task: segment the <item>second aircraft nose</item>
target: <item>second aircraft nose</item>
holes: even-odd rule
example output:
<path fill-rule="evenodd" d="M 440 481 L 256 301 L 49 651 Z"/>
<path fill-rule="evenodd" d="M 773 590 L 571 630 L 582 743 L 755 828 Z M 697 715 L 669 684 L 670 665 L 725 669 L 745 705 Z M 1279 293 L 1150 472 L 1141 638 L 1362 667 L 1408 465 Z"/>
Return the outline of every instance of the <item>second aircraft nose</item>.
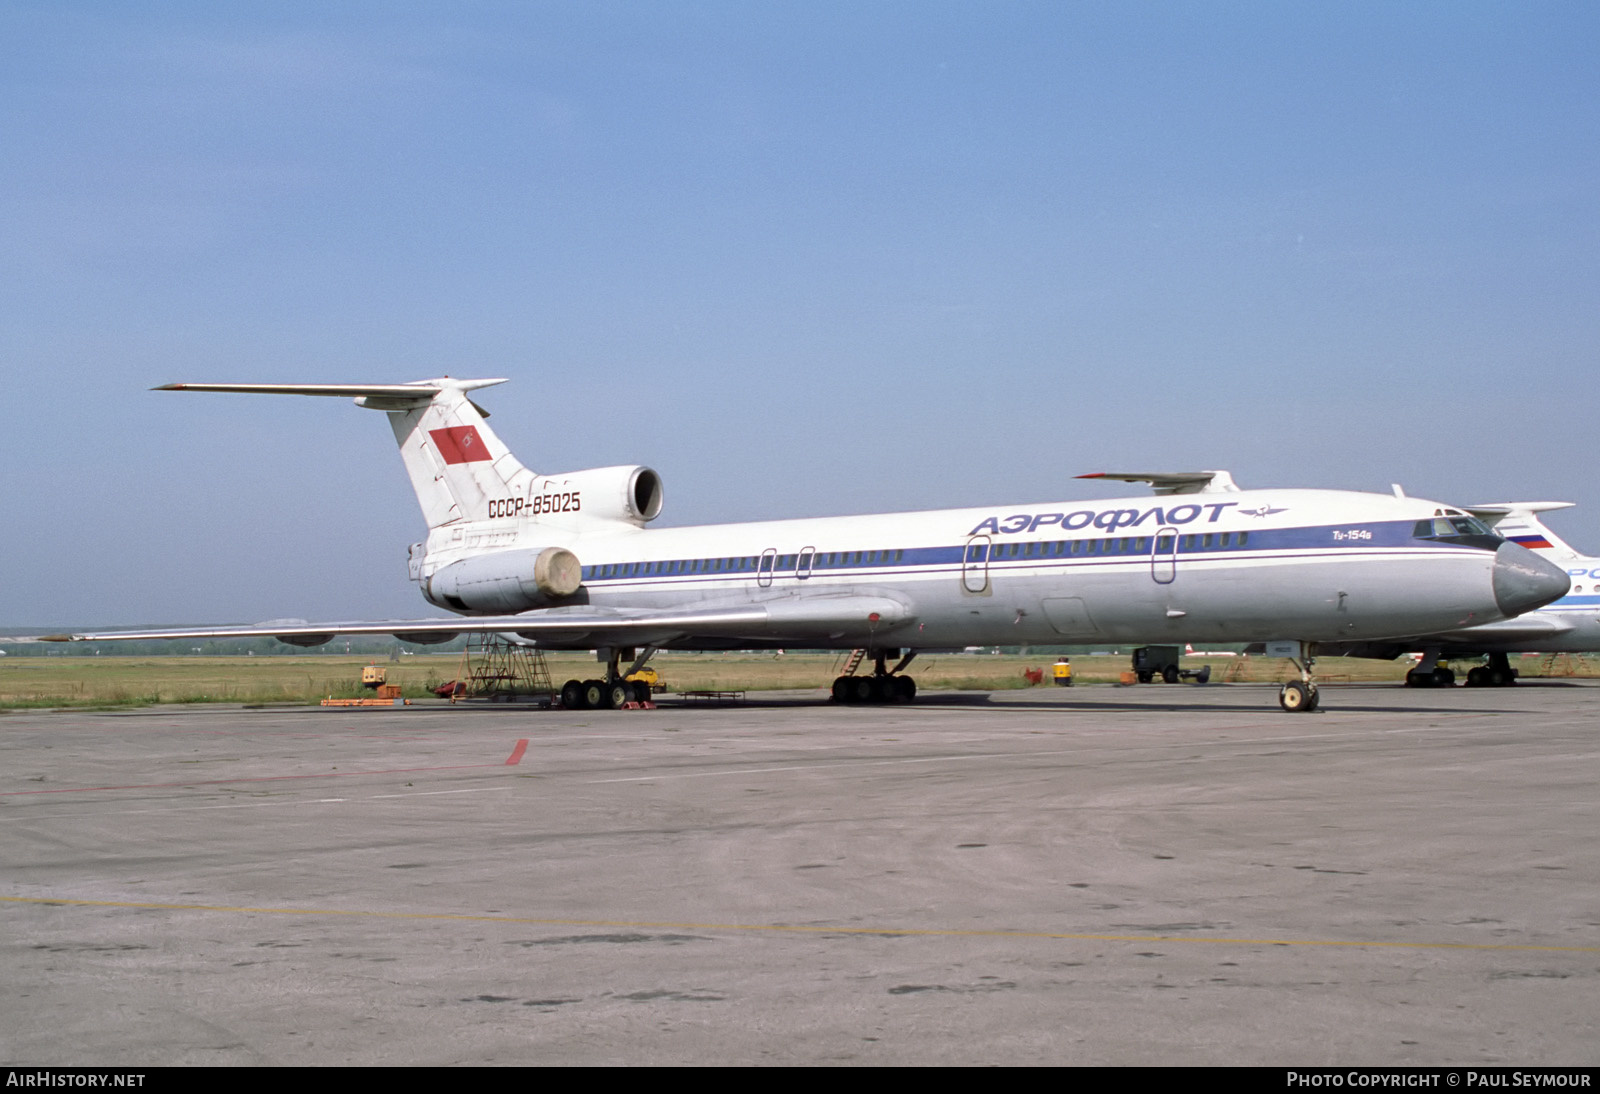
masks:
<path fill-rule="evenodd" d="M 1513 616 L 1530 611 L 1558 599 L 1569 591 L 1570 579 L 1564 571 L 1521 545 L 1505 542 L 1496 551 L 1492 580 L 1495 601 L 1505 615 Z"/>

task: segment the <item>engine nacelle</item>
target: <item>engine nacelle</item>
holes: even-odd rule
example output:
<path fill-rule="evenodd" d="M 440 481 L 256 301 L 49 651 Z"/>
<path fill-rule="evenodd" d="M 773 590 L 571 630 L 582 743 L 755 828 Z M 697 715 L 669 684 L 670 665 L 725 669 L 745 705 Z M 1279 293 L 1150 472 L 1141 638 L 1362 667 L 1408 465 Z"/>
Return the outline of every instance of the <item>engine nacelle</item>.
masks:
<path fill-rule="evenodd" d="M 577 592 L 582 582 L 582 565 L 573 553 L 563 548 L 548 547 L 543 549 L 508 550 L 461 560 L 439 569 L 424 585 L 424 597 L 438 606 L 459 612 L 510 614 L 550 605 Z"/>
<path fill-rule="evenodd" d="M 663 490 L 661 478 L 653 469 L 643 466 L 616 466 L 536 477 L 533 495 L 528 500 L 533 518 L 541 523 L 578 525 L 592 521 L 618 521 L 641 527 L 658 516 L 662 510 Z"/>

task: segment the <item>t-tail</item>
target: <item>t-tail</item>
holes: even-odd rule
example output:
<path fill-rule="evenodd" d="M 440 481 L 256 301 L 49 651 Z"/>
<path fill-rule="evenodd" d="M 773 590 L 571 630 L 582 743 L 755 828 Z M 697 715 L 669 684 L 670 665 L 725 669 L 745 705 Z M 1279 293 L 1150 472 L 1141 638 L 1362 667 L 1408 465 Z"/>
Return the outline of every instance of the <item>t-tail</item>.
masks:
<path fill-rule="evenodd" d="M 1554 561 L 1565 562 L 1586 557 L 1572 547 L 1549 529 L 1539 517 L 1540 513 L 1574 507 L 1572 502 L 1537 501 L 1527 502 L 1489 503 L 1465 508 L 1483 521 L 1504 538 Z"/>
<path fill-rule="evenodd" d="M 503 383 L 505 379 L 456 379 L 445 377 L 403 384 L 167 384 L 154 390 L 348 397 L 364 408 L 386 411 L 419 504 L 430 531 L 474 521 L 494 521 L 510 518 L 579 531 L 586 526 L 621 523 L 641 527 L 661 512 L 662 492 L 659 476 L 650 468 L 633 466 L 594 469 L 556 475 L 539 475 L 523 465 L 485 422 L 488 414 L 469 398 L 468 392 Z"/>

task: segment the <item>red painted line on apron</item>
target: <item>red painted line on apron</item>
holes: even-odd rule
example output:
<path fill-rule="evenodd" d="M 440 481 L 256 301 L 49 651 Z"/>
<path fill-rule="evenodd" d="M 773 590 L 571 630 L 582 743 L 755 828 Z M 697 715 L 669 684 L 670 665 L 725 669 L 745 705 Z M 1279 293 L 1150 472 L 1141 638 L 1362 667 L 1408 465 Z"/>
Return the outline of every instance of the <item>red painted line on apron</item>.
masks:
<path fill-rule="evenodd" d="M 519 739 L 505 763 L 506 766 L 514 766 L 519 764 L 526 751 L 529 742 L 528 739 Z"/>

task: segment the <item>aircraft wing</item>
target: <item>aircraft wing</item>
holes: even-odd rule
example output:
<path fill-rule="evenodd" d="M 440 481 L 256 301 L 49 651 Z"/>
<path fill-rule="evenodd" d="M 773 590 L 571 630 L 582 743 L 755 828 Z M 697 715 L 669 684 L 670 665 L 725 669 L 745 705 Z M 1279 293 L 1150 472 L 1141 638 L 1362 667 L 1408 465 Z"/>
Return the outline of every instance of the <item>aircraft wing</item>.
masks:
<path fill-rule="evenodd" d="M 552 608 L 515 615 L 372 621 L 316 622 L 277 620 L 253 625 L 100 632 L 39 636 L 39 641 L 82 642 L 273 637 L 292 645 L 317 646 L 339 635 L 393 635 L 403 640 L 427 644 L 448 641 L 463 633 L 514 633 L 548 648 L 587 649 L 603 646 L 659 645 L 692 636 L 697 638 L 802 641 L 873 635 L 911 623 L 913 616 L 907 605 L 888 597 L 843 595 L 781 598 L 762 603 L 688 609 L 636 610 L 583 607 Z"/>
<path fill-rule="evenodd" d="M 1404 654 L 1430 647 L 1440 648 L 1451 656 L 1469 652 L 1488 652 L 1500 646 L 1515 644 L 1519 646 L 1564 636 L 1576 628 L 1571 622 L 1550 617 L 1550 613 L 1533 612 L 1523 616 L 1448 632 L 1388 640 L 1341 643 L 1318 643 L 1318 655 L 1332 657 L 1345 656 L 1391 660 Z M 1246 653 L 1257 654 L 1264 652 L 1264 644 L 1255 644 L 1246 649 Z"/>
<path fill-rule="evenodd" d="M 1151 484 L 1154 494 L 1161 495 L 1202 493 L 1224 493 L 1241 492 L 1228 471 L 1208 470 L 1192 472 L 1105 472 L 1082 474 L 1075 477 L 1082 479 L 1102 479 L 1133 482 L 1145 482 Z"/>
<path fill-rule="evenodd" d="M 1551 613 L 1532 612 L 1522 616 L 1430 636 L 1445 644 L 1460 644 L 1512 642 L 1523 643 L 1562 636 L 1575 629 L 1572 622 L 1551 617 Z"/>

